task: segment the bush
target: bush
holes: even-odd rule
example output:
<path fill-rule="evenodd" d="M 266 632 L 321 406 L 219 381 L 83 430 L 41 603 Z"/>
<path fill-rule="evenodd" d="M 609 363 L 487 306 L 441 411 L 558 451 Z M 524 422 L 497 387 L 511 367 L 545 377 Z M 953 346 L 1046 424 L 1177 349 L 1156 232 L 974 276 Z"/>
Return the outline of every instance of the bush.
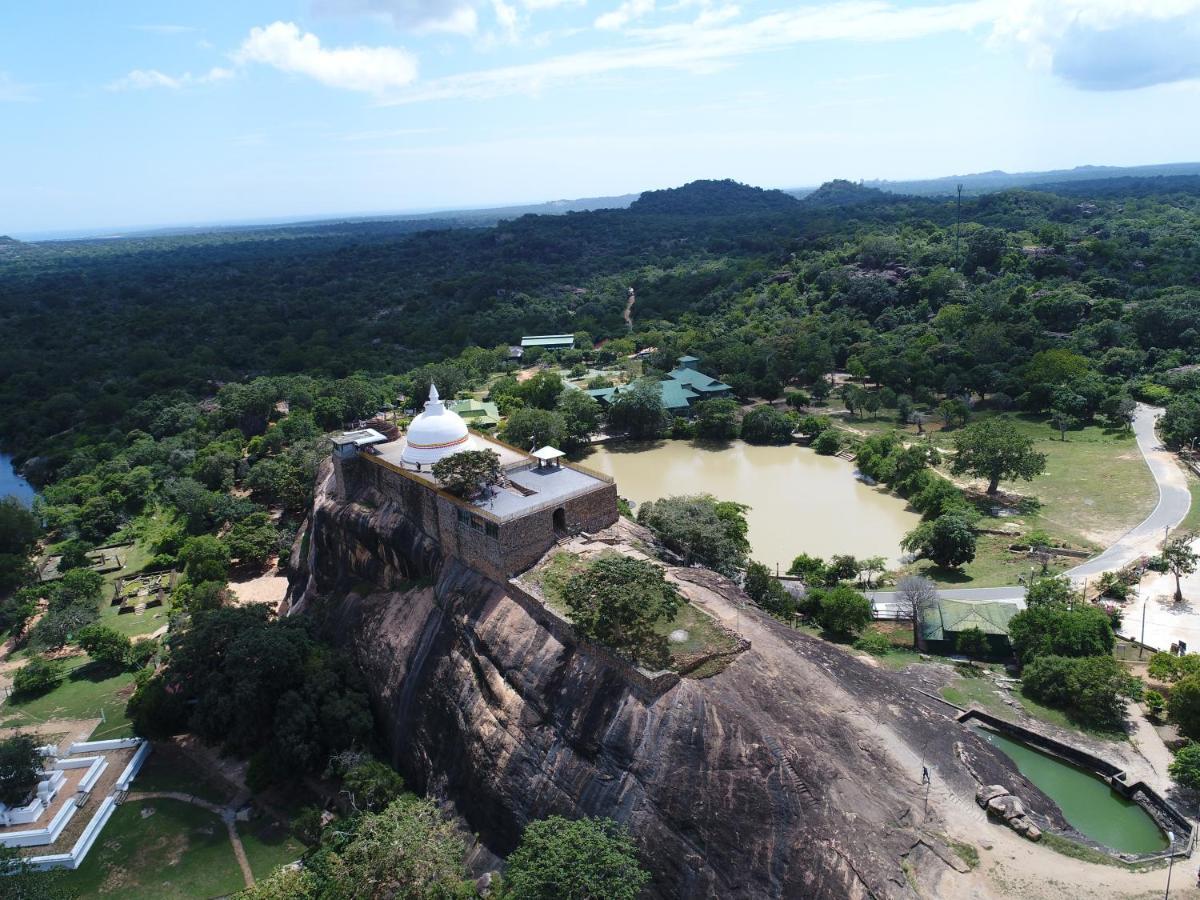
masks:
<path fill-rule="evenodd" d="M 386 763 L 368 758 L 360 761 L 347 771 L 343 780 L 343 788 L 350 796 L 354 809 L 361 812 L 377 812 L 382 810 L 404 792 L 404 779 Z"/>
<path fill-rule="evenodd" d="M 882 633 L 874 631 L 868 631 L 855 641 L 854 648 L 878 656 L 884 655 L 892 649 L 892 645 L 888 636 Z"/>
<path fill-rule="evenodd" d="M 1194 674 L 1182 678 L 1173 687 L 1167 702 L 1168 715 L 1184 735 L 1193 739 L 1200 739 L 1200 675 Z"/>
<path fill-rule="evenodd" d="M 1177 752 L 1169 765 L 1168 771 L 1171 777 L 1183 787 L 1195 790 L 1200 788 L 1200 744 L 1189 742 Z"/>
<path fill-rule="evenodd" d="M 1043 656 L 1036 659 L 1025 668 L 1022 677 L 1022 691 L 1033 700 L 1063 709 L 1074 719 L 1084 724 L 1112 728 L 1118 727 L 1123 723 L 1126 701 L 1140 698 L 1142 682 L 1127 672 L 1121 664 L 1111 656 L 1072 658 L 1057 656 Z"/>
<path fill-rule="evenodd" d="M 904 549 L 917 554 L 919 558 L 929 558 L 942 568 L 956 568 L 974 559 L 976 550 L 976 536 L 965 518 L 956 514 L 944 514 L 931 522 L 924 522 L 905 536 L 901 544 Z"/>
<path fill-rule="evenodd" d="M 13 695 L 24 698 L 44 694 L 57 687 L 64 680 L 64 666 L 61 661 L 48 659 L 40 656 L 34 656 L 13 675 Z"/>
<path fill-rule="evenodd" d="M 836 431 L 830 428 L 818 434 L 811 444 L 813 450 L 820 455 L 836 455 L 840 450 L 842 445 L 841 440 Z"/>
<path fill-rule="evenodd" d="M 753 444 L 786 444 L 791 442 L 792 424 L 787 415 L 771 406 L 761 406 L 751 410 L 743 417 L 741 425 L 741 435 L 744 440 Z"/>
<path fill-rule="evenodd" d="M 847 586 L 840 585 L 821 592 L 817 617 L 818 624 L 825 630 L 835 635 L 844 636 L 853 636 L 862 631 L 873 619 L 871 602 L 863 595 Z"/>
<path fill-rule="evenodd" d="M 1145 692 L 1143 699 L 1147 707 L 1148 716 L 1152 719 L 1156 720 L 1160 720 L 1165 710 L 1166 700 L 1164 696 L 1157 691 L 1150 690 Z"/>
<path fill-rule="evenodd" d="M 979 659 L 988 655 L 990 647 L 986 634 L 977 627 L 970 627 L 958 632 L 955 639 L 955 648 L 958 653 L 970 659 Z"/>
<path fill-rule="evenodd" d="M 753 561 L 748 564 L 745 576 L 744 587 L 745 591 L 758 606 L 773 615 L 786 621 L 791 619 L 795 614 L 796 604 L 791 595 L 765 565 Z"/>
<path fill-rule="evenodd" d="M 668 548 L 683 556 L 688 563 L 698 562 L 732 578 L 745 567 L 749 544 L 747 537 L 748 528 L 744 514 L 746 506 L 728 501 L 718 501 L 709 494 L 670 497 L 642 504 L 638 511 L 637 521 L 651 529 Z"/>

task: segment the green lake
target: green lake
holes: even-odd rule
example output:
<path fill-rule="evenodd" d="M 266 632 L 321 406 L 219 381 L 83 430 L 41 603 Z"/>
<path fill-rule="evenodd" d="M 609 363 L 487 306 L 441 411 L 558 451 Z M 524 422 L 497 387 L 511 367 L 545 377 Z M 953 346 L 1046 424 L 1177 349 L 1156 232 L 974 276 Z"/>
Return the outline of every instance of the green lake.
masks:
<path fill-rule="evenodd" d="M 1166 837 L 1155 822 L 1141 807 L 1117 793 L 1101 779 L 1085 770 L 1012 739 L 978 726 L 975 732 L 1002 751 L 1013 760 L 1020 772 L 1058 805 L 1067 821 L 1078 831 L 1101 844 L 1118 851 L 1136 854 L 1151 853 L 1167 849 Z"/>

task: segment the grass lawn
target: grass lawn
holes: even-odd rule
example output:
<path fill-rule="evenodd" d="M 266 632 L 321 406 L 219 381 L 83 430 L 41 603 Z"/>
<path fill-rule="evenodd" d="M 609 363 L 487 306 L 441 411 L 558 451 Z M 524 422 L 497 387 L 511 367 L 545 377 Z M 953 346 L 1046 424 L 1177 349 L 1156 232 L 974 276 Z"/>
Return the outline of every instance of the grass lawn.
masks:
<path fill-rule="evenodd" d="M 236 824 L 251 869 L 256 879 L 265 878 L 280 866 L 296 861 L 305 851 L 305 846 L 291 834 L 289 826 L 276 820 L 267 812 L 250 822 Z"/>
<path fill-rule="evenodd" d="M 731 651 L 735 649 L 737 642 L 734 636 L 720 627 L 708 614 L 685 602 L 671 621 L 658 623 L 653 627 L 656 633 L 665 636 L 676 630 L 682 629 L 688 632 L 688 638 L 682 642 L 669 644 L 672 669 L 683 665 L 690 659 L 705 653 Z M 552 555 L 542 566 L 525 576 L 540 587 L 549 607 L 570 622 L 570 616 L 562 599 L 562 592 L 569 578 L 587 568 L 588 560 L 570 553 L 561 551 Z M 702 676 L 717 674 L 712 669 L 705 669 Z"/>
<path fill-rule="evenodd" d="M 140 614 L 136 613 L 119 614 L 119 607 L 111 604 L 112 586 L 108 585 L 106 589 L 101 608 L 100 624 L 107 626 L 133 639 L 142 635 L 150 634 L 168 623 L 168 604 L 147 609 Z"/>
<path fill-rule="evenodd" d="M 206 772 L 170 742 L 156 743 L 134 783 L 133 790 L 151 792 L 183 792 L 223 806 L 232 800 L 235 789 L 222 779 Z"/>
<path fill-rule="evenodd" d="M 929 577 L 942 587 L 997 587 L 1017 584 L 1018 575 L 1029 576 L 1031 564 L 1029 557 L 1008 550 L 1014 539 L 1000 535 L 978 534 L 975 559 L 958 570 L 941 568 L 927 560 L 921 560 L 911 565 L 907 570 Z M 1076 564 L 1080 561 L 1063 557 L 1054 557 L 1048 565 L 1049 574 L 1056 574 Z M 1002 520 L 985 519 L 984 522 L 997 522 Z"/>
<path fill-rule="evenodd" d="M 87 719 L 101 716 L 101 709 L 107 721 L 98 726 L 92 737 L 97 739 L 127 736 L 131 733 L 129 720 L 125 717 L 125 706 L 133 686 L 134 677 L 132 672 L 113 672 L 109 669 L 97 667 L 86 654 L 67 660 L 66 677 L 58 687 L 44 695 L 17 702 L 11 696 L 0 705 L 0 725 L 11 726 L 40 724 L 52 719 Z"/>
<path fill-rule="evenodd" d="M 244 884 L 225 826 L 216 816 L 196 806 L 169 799 L 129 801 L 117 809 L 80 868 L 64 875 L 64 887 L 81 896 L 111 896 L 115 898 L 209 898 L 227 895 L 242 889 Z"/>
<path fill-rule="evenodd" d="M 1186 474 L 1191 495 L 1191 505 L 1187 515 L 1179 527 L 1183 532 L 1191 532 L 1200 531 L 1200 479 L 1185 467 Z"/>

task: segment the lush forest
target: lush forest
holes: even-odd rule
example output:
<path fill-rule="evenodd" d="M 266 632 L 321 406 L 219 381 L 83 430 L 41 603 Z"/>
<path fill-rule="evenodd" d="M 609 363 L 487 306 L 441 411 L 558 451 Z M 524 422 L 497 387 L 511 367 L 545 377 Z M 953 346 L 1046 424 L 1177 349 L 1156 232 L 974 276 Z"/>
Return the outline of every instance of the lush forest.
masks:
<path fill-rule="evenodd" d="M 836 181 L 802 198 L 720 180 L 646 193 L 627 208 L 525 216 L 486 227 L 475 221 L 370 221 L 38 244 L 0 240 L 0 445 L 42 489 L 32 512 L 0 502 L 0 629 L 42 654 L 73 642 L 138 676 L 130 715 L 145 734 L 192 730 L 255 757 L 261 783 L 283 758 L 292 774 L 320 773 L 328 754 L 371 741 L 371 720 L 354 671 L 303 628 L 227 607 L 230 575 L 262 572 L 278 555 L 284 568 L 331 431 L 384 410 L 412 407 L 434 380 L 445 396 L 487 385 L 510 441 L 579 447 L 598 426 L 601 408 L 550 370 L 518 382 L 507 349 L 525 333 L 574 333 L 578 346 L 552 357 L 565 370 L 617 363 L 644 349 L 639 369 L 652 376 L 692 353 L 742 401 L 787 398 L 790 412 L 764 405 L 744 414 L 730 398 L 701 403 L 692 422 L 666 416 L 652 380 L 633 383 L 606 412 L 608 428 L 639 436 L 670 434 L 778 443 L 808 432 L 818 452 L 837 452 L 840 439 L 820 411 L 832 391 L 850 413 L 883 409 L 901 423 L 929 414 L 961 427 L 979 410 L 1021 410 L 1065 433 L 1091 423 L 1125 428 L 1137 399 L 1168 407 L 1159 430 L 1170 447 L 1184 447 L 1200 435 L 1200 176 L 1073 182 L 952 200 L 903 196 Z M 951 568 L 974 555 L 973 516 L 958 488 L 926 471 L 937 455 L 884 433 L 859 446 L 859 469 L 901 494 L 929 520 L 905 540 L 919 554 Z M 181 572 L 170 599 L 173 649 L 165 666 L 147 666 L 159 645 L 130 641 L 99 621 L 104 580 L 89 569 L 88 550 L 120 540 L 137 542 L 148 568 Z M 1002 471 L 969 461 L 1006 436 L 984 423 L 957 432 L 954 472 L 1025 477 L 1045 463 L 1038 453 Z M 307 705 L 272 690 L 257 647 L 277 647 L 314 686 Z M 265 685 L 253 718 L 232 723 L 212 682 L 212 659 L 231 682 Z M 812 602 L 845 629 L 838 564 L 800 556 L 793 569 L 821 566 Z M 699 528 L 709 520 L 678 505 L 711 503 L 703 497 L 646 505 L 640 519 L 665 534 L 677 519 Z M 792 614 L 791 603 L 752 562 L 745 583 L 765 608 Z M 743 524 L 725 559 L 708 559 L 680 538 L 676 549 L 734 574 L 747 566 Z M 64 677 L 53 658 L 35 656 L 22 690 L 51 691 Z M 40 540 L 61 555 L 59 582 L 40 585 L 29 561 Z M 265 742 L 260 730 L 270 722 L 289 740 Z M 637 294 L 630 326 L 624 317 L 630 287 Z M 728 525 L 713 506 L 712 529 Z"/>

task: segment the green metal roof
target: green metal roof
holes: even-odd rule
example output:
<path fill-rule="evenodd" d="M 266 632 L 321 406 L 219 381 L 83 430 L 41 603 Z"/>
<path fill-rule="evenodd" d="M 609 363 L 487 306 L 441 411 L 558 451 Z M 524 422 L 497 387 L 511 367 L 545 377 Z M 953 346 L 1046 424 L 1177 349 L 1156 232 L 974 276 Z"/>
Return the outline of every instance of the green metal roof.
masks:
<path fill-rule="evenodd" d="M 662 400 L 664 408 L 671 410 L 688 409 L 690 402 L 699 396 L 685 384 L 678 380 L 667 379 L 661 382 L 662 390 Z"/>
<path fill-rule="evenodd" d="M 732 388 L 716 379 L 697 370 L 682 367 L 672 370 L 666 377 L 682 383 L 693 391 L 712 392 L 731 391 Z"/>
<path fill-rule="evenodd" d="M 934 607 L 926 612 L 922 628 L 925 639 L 937 641 L 948 640 L 948 636 L 974 627 L 989 635 L 1007 635 L 1010 620 L 1020 611 L 1016 604 L 996 601 L 984 602 L 975 602 L 946 599 L 939 599 Z"/>
<path fill-rule="evenodd" d="M 618 388 L 614 387 L 608 387 L 600 389 L 590 389 L 585 391 L 586 394 L 600 401 L 607 402 L 611 402 L 614 397 L 618 392 Z"/>

